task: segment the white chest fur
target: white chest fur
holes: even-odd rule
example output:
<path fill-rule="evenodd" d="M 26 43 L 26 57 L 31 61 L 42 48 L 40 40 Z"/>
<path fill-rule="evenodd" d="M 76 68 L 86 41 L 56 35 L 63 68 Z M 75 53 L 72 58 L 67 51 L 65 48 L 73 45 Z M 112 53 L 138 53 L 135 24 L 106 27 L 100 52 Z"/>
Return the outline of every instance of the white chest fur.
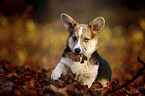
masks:
<path fill-rule="evenodd" d="M 84 63 L 77 62 L 70 60 L 72 59 L 66 58 L 62 58 L 60 62 L 63 63 L 63 64 L 71 69 L 71 71 L 77 75 L 82 74 L 93 74 L 91 75 L 96 74 L 97 76 L 98 72 L 99 65 L 93 65 L 88 63 L 90 62 L 84 61 Z"/>

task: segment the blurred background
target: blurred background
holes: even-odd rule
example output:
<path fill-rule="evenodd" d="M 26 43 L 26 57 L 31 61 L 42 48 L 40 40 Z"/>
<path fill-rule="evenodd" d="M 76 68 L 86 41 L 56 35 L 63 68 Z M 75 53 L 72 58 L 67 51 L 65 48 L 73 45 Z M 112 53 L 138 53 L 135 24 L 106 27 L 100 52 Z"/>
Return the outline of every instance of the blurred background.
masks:
<path fill-rule="evenodd" d="M 15 66 L 27 65 L 28 67 L 35 68 L 35 67 L 41 69 L 50 70 L 54 69 L 56 65 L 59 61 L 65 47 L 68 34 L 60 20 L 60 13 L 66 13 L 72 17 L 80 23 L 88 23 L 98 16 L 103 16 L 106 20 L 106 26 L 102 32 L 99 36 L 99 47 L 98 51 L 100 55 L 108 61 L 112 69 L 112 78 L 120 80 L 120 82 L 131 79 L 138 70 L 143 66 L 137 62 L 137 55 L 145 62 L 145 0 L 84 0 L 0 0 L 0 61 L 6 61 Z M 141 84 L 145 81 L 144 74 L 137 79 L 137 83 Z"/>

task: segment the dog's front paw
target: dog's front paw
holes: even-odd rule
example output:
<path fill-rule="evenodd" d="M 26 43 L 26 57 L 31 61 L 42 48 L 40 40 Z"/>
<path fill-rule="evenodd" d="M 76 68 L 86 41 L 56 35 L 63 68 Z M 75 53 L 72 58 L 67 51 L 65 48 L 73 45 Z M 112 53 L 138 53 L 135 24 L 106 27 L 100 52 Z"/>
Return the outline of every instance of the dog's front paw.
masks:
<path fill-rule="evenodd" d="M 52 72 L 51 77 L 52 78 L 50 79 L 57 80 L 61 77 L 61 73 L 58 71 L 54 69 Z"/>
<path fill-rule="evenodd" d="M 89 88 L 91 87 L 93 82 L 91 81 L 84 81 L 83 83 L 84 85 L 88 85 L 88 89 Z"/>

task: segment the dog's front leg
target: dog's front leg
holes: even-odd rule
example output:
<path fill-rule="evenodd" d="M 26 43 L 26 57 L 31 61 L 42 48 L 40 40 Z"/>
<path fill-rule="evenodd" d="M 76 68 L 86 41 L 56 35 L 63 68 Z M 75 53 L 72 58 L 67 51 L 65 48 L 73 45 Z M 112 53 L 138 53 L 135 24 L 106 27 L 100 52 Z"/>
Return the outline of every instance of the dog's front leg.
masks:
<path fill-rule="evenodd" d="M 60 62 L 60 63 L 57 64 L 56 68 L 52 71 L 51 78 L 51 79 L 56 80 L 58 80 L 61 76 L 61 75 L 65 69 L 65 68 L 64 64 Z"/>
<path fill-rule="evenodd" d="M 80 81 L 85 85 L 89 85 L 88 86 L 89 89 L 92 85 L 92 84 L 95 80 L 96 75 L 89 74 L 91 75 L 87 74 L 88 75 L 82 74 L 84 75 L 80 75 L 79 80 Z"/>

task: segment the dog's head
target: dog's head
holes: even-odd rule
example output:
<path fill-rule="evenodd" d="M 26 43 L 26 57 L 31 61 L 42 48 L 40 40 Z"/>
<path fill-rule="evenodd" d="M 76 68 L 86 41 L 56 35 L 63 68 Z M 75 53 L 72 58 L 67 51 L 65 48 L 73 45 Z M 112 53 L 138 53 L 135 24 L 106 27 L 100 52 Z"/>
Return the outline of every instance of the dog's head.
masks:
<path fill-rule="evenodd" d="M 78 54 L 83 54 L 88 57 L 90 57 L 93 52 L 96 51 L 97 47 L 98 38 L 97 37 L 100 32 L 101 32 L 105 25 L 105 21 L 103 17 L 98 17 L 96 18 L 88 24 L 80 24 L 74 20 L 69 15 L 62 13 L 61 15 L 61 19 L 65 27 L 69 33 L 69 36 L 67 40 L 68 46 L 70 48 L 73 53 Z"/>

